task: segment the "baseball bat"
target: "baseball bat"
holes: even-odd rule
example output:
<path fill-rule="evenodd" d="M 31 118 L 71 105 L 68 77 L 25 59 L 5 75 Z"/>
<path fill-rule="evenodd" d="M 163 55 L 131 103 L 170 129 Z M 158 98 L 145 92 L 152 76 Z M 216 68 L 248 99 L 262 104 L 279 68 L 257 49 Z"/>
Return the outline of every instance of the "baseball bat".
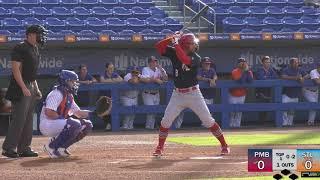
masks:
<path fill-rule="evenodd" d="M 207 5 L 205 5 L 201 10 L 190 19 L 190 21 L 185 24 L 180 31 L 182 31 L 188 28 L 193 23 L 201 16 L 209 9 L 209 6 Z"/>

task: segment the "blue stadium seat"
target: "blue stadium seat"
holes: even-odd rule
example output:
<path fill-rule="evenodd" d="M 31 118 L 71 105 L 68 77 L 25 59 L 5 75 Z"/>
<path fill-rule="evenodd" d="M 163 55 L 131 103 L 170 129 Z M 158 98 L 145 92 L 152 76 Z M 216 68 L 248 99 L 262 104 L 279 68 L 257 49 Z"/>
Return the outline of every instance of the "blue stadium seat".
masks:
<path fill-rule="evenodd" d="M 240 29 L 244 29 L 246 25 L 245 24 L 242 20 L 234 17 L 228 17 L 223 20 L 223 31 L 227 33 L 241 32 L 240 31 L 242 30 Z"/>
<path fill-rule="evenodd" d="M 276 32 L 274 29 L 270 28 L 264 28 L 259 32 L 262 33 L 269 33 Z"/>
<path fill-rule="evenodd" d="M 5 8 L 9 9 L 7 8 L 15 7 L 19 5 L 19 1 L 17 0 L 1 0 L 0 3 L 1 3 L 1 7 Z"/>
<path fill-rule="evenodd" d="M 285 33 L 290 33 L 295 32 L 295 30 L 290 28 L 284 28 L 282 29 L 278 32 Z"/>
<path fill-rule="evenodd" d="M 126 29 L 127 25 L 125 20 L 122 20 L 118 18 L 108 18 L 106 19 L 107 27 L 107 28 L 116 32 L 118 32 L 124 29 Z"/>
<path fill-rule="evenodd" d="M 158 34 L 156 32 L 151 29 L 145 29 L 141 31 L 140 30 L 139 34 L 144 35 L 151 35 Z"/>
<path fill-rule="evenodd" d="M 154 5 L 153 1 L 151 0 L 137 0 L 137 5 L 144 8 L 148 8 Z"/>
<path fill-rule="evenodd" d="M 271 5 L 269 3 L 271 2 L 268 0 L 252 0 L 253 7 L 254 6 L 260 6 L 265 7 Z"/>
<path fill-rule="evenodd" d="M 113 7 L 118 6 L 119 2 L 118 4 L 118 0 L 100 0 L 100 2 L 103 6 L 104 7 L 112 8 Z"/>
<path fill-rule="evenodd" d="M 170 29 L 165 29 L 161 30 L 160 34 L 169 35 L 170 34 L 174 34 L 174 32 Z"/>
<path fill-rule="evenodd" d="M 255 31 L 259 31 L 265 27 L 266 27 L 266 23 L 265 25 L 262 20 L 256 17 L 248 17 L 243 20 L 244 22 L 247 26 L 247 28 L 251 29 Z"/>
<path fill-rule="evenodd" d="M 77 34 L 80 36 L 94 37 L 98 35 L 98 34 L 91 30 L 82 30 Z"/>
<path fill-rule="evenodd" d="M 289 17 L 300 18 L 302 15 L 302 11 L 298 8 L 296 8 L 291 6 L 287 6 L 283 8 L 283 11 L 287 17 Z"/>
<path fill-rule="evenodd" d="M 64 29 L 65 29 L 66 25 L 65 26 L 65 21 L 59 19 L 54 17 L 50 17 L 46 18 L 44 22 L 45 22 L 45 25 L 49 28 L 47 29 L 55 32 L 60 31 Z"/>
<path fill-rule="evenodd" d="M 235 0 L 235 5 L 238 6 L 246 8 L 247 7 L 252 6 L 252 0 Z"/>
<path fill-rule="evenodd" d="M 263 24 L 267 24 L 268 28 L 271 28 L 275 30 L 276 31 L 280 31 L 283 26 L 282 20 L 274 17 L 268 17 L 264 18 L 263 22 L 265 23 Z"/>
<path fill-rule="evenodd" d="M 216 4 L 216 0 L 202 0 L 202 2 L 210 6 L 210 7 L 214 7 Z"/>
<path fill-rule="evenodd" d="M 85 29 L 86 25 L 85 21 L 75 17 L 70 17 L 65 20 L 65 21 L 67 29 L 70 29 L 76 32 L 78 32 L 84 29 Z"/>
<path fill-rule="evenodd" d="M 121 31 L 117 34 L 122 35 L 131 35 L 136 34 L 136 32 L 132 30 L 128 30 L 126 29 Z"/>
<path fill-rule="evenodd" d="M 48 37 L 55 37 L 61 34 L 58 33 L 60 32 L 54 32 L 50 30 L 48 30 L 47 35 L 48 33 Z"/>
<path fill-rule="evenodd" d="M 294 30 L 299 30 L 297 29 L 301 28 L 301 24 L 300 20 L 295 18 L 289 17 L 284 17 L 282 20 L 282 21 L 286 28 L 290 28 Z"/>
<path fill-rule="evenodd" d="M 154 18 L 150 18 L 152 17 L 148 18 L 147 17 L 146 22 L 148 26 L 150 30 L 151 29 L 155 31 L 157 31 L 161 30 L 165 28 L 165 24 L 163 20 L 164 19 Z"/>
<path fill-rule="evenodd" d="M 20 3 L 22 7 L 30 8 L 38 6 L 40 3 L 38 0 L 20 0 Z"/>
<path fill-rule="evenodd" d="M 137 7 L 133 7 L 132 10 L 133 16 L 140 19 L 145 19 L 151 16 L 150 11 L 147 9 L 145 9 L 141 7 L 135 6 Z"/>
<path fill-rule="evenodd" d="M 107 28 L 106 23 L 104 20 L 99 19 L 95 17 L 89 17 L 86 19 L 86 23 L 88 27 L 90 30 L 94 30 L 95 32 L 99 31 L 100 32 L 101 30 L 105 30 Z"/>
<path fill-rule="evenodd" d="M 22 19 L 26 17 L 27 16 L 31 16 L 32 14 L 32 12 L 30 10 L 23 7 L 13 7 L 11 10 L 11 16 L 21 20 Z"/>
<path fill-rule="evenodd" d="M 245 34 L 248 33 L 256 33 L 256 31 L 252 29 L 246 28 L 244 29 L 242 29 L 239 33 Z"/>
<path fill-rule="evenodd" d="M 37 25 L 44 25 L 43 21 L 40 21 L 39 19 L 32 17 L 29 17 L 25 18 L 22 22 L 24 26 Z"/>
<path fill-rule="evenodd" d="M 51 9 L 47 9 L 43 7 L 33 7 L 32 9 L 33 15 L 37 18 L 41 20 L 49 16 L 52 16 L 52 12 Z"/>
<path fill-rule="evenodd" d="M 70 30 L 62 30 L 58 32 L 61 36 L 72 35 L 76 35 L 76 33 L 74 31 Z"/>
<path fill-rule="evenodd" d="M 233 6 L 228 9 L 231 16 L 231 17 L 244 18 L 248 16 L 249 16 L 249 12 L 248 9 L 239 7 L 240 6 Z"/>
<path fill-rule="evenodd" d="M 100 4 L 99 0 L 79 0 L 80 7 L 81 6 L 87 8 L 91 8 L 95 6 L 99 6 L 99 2 Z"/>
<path fill-rule="evenodd" d="M 235 4 L 235 0 L 216 0 L 216 2 L 217 6 L 222 7 L 228 8 L 228 7 L 236 5 Z"/>
<path fill-rule="evenodd" d="M 92 15 L 94 15 L 96 17 L 101 17 L 103 18 L 112 17 L 113 13 L 112 15 L 112 11 L 111 9 L 107 9 L 103 7 L 94 7 L 91 9 Z"/>
<path fill-rule="evenodd" d="M 41 5 L 47 8 L 50 8 L 59 6 L 59 0 L 40 0 L 40 5 Z"/>
<path fill-rule="evenodd" d="M 64 7 L 53 7 L 52 10 L 53 15 L 58 18 L 61 19 L 65 19 L 74 15 L 71 9 Z"/>
<path fill-rule="evenodd" d="M 320 28 L 319 28 L 314 32 L 320 32 Z"/>
<path fill-rule="evenodd" d="M 14 34 L 17 36 L 21 36 L 22 37 L 26 35 L 26 30 L 19 30 Z"/>
<path fill-rule="evenodd" d="M 3 36 L 9 36 L 13 35 L 13 33 L 7 30 L 0 30 L 0 35 Z"/>
<path fill-rule="evenodd" d="M 117 35 L 117 33 L 111 30 L 103 30 L 99 33 L 101 34 L 110 35 Z"/>
<path fill-rule="evenodd" d="M 266 9 L 266 11 L 268 15 L 269 16 L 270 16 L 280 19 L 284 17 L 285 15 L 285 14 L 281 8 L 273 6 L 268 6 Z"/>
<path fill-rule="evenodd" d="M 0 7 L 0 16 L 1 20 L 3 18 L 9 17 L 11 14 L 10 10 L 2 7 Z"/>
<path fill-rule="evenodd" d="M 266 9 L 264 7 L 258 6 L 250 6 L 252 7 L 248 7 L 248 10 L 251 15 L 251 16 L 256 17 L 262 19 L 266 17 L 267 15 Z"/>
<path fill-rule="evenodd" d="M 92 14 L 92 12 L 90 10 L 83 7 L 76 7 L 72 9 L 73 14 L 77 17 L 82 18 L 86 18 L 91 16 Z"/>
<path fill-rule="evenodd" d="M 135 6 L 137 5 L 137 4 L 136 0 L 119 0 L 119 6 L 129 9 L 130 9 Z"/>
<path fill-rule="evenodd" d="M 304 6 L 300 8 L 301 12 L 302 12 L 303 16 L 309 16 L 307 17 L 317 18 L 319 17 L 319 13 L 318 9 L 315 8 L 310 6 Z"/>
<path fill-rule="evenodd" d="M 19 20 L 15 18 L 5 18 L 4 17 L 3 22 L 4 29 L 8 30 L 12 32 L 17 32 L 19 30 L 23 29 L 22 21 Z"/>
<path fill-rule="evenodd" d="M 270 0 L 270 4 L 271 6 L 275 6 L 281 8 L 288 5 L 288 3 L 287 5 L 288 0 Z"/>
<path fill-rule="evenodd" d="M 131 9 L 127 9 L 123 7 L 114 7 L 113 10 L 113 14 L 116 18 L 120 18 L 120 19 L 124 20 L 128 18 L 132 17 L 132 13 Z"/>
<path fill-rule="evenodd" d="M 313 18 L 309 17 L 302 17 L 300 20 L 302 27 L 307 28 L 313 31 L 315 31 L 319 26 L 319 21 Z"/>
<path fill-rule="evenodd" d="M 183 28 L 181 27 L 183 26 L 180 22 L 180 21 L 173 19 L 169 17 L 165 17 L 167 18 L 164 18 L 165 25 L 167 29 L 170 29 L 174 31 L 178 31 Z"/>
<path fill-rule="evenodd" d="M 289 6 L 293 6 L 299 8 L 302 6 L 304 6 L 305 2 L 304 4 L 304 0 L 288 0 L 288 4 Z"/>
<path fill-rule="evenodd" d="M 79 4 L 78 0 L 60 0 L 60 2 L 62 5 L 63 6 L 71 8 L 79 5 Z"/>
<path fill-rule="evenodd" d="M 219 7 L 215 7 L 214 9 L 216 14 L 217 22 L 220 22 L 227 17 L 231 15 L 230 14 L 228 10 L 229 9 Z M 208 14 L 209 13 L 211 17 L 210 19 L 213 21 L 214 19 L 214 12 L 212 10 L 208 10 Z"/>
<path fill-rule="evenodd" d="M 296 32 L 312 32 L 314 31 L 307 28 L 301 28 Z M 315 28 L 315 30 L 316 30 L 316 29 Z"/>
<path fill-rule="evenodd" d="M 137 18 L 128 18 L 127 21 L 127 26 L 131 29 L 137 32 L 139 32 L 143 30 L 144 28 L 145 30 L 147 26 L 145 21 L 143 20 L 141 20 Z"/>
<path fill-rule="evenodd" d="M 154 15 L 158 15 L 157 18 L 162 17 L 166 17 L 166 15 L 164 11 L 164 10 L 161 9 L 156 7 L 150 7 L 149 10 L 150 8 L 150 12 L 153 17 L 157 17 Z"/>

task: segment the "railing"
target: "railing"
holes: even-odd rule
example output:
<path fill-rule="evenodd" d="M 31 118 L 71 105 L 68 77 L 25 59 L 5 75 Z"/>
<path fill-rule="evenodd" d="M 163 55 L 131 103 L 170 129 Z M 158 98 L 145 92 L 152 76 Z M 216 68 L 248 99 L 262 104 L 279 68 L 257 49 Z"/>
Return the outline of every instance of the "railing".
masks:
<path fill-rule="evenodd" d="M 275 120 L 277 128 L 282 126 L 282 111 L 287 110 L 301 110 L 320 109 L 320 104 L 318 103 L 301 102 L 297 103 L 282 103 L 282 87 L 301 87 L 301 84 L 295 81 L 283 80 L 256 80 L 249 84 L 241 84 L 237 82 L 228 80 L 218 80 L 216 88 L 221 88 L 221 104 L 216 104 L 208 105 L 208 107 L 211 112 L 222 112 L 222 128 L 229 128 L 229 116 L 230 112 L 269 111 L 275 111 Z M 119 105 L 119 92 L 123 90 L 134 89 L 138 90 L 153 89 L 166 89 L 166 102 L 169 102 L 174 87 L 172 80 L 166 83 L 161 85 L 153 84 L 145 84 L 133 85 L 128 83 L 112 84 L 103 84 L 99 83 L 92 85 L 82 85 L 79 91 L 96 91 L 111 90 L 111 94 L 113 101 L 113 107 L 111 112 L 112 120 L 112 131 L 119 131 L 120 125 L 120 114 L 135 114 L 160 113 L 164 113 L 166 105 L 157 105 L 149 106 L 143 105 L 127 107 Z M 234 87 L 247 87 L 251 88 L 262 87 L 270 87 L 273 91 L 273 103 L 256 103 L 234 104 L 228 104 L 229 89 Z M 316 85 L 310 80 L 306 80 L 303 85 L 306 87 Z M 200 88 L 209 88 L 208 83 L 200 82 Z"/>

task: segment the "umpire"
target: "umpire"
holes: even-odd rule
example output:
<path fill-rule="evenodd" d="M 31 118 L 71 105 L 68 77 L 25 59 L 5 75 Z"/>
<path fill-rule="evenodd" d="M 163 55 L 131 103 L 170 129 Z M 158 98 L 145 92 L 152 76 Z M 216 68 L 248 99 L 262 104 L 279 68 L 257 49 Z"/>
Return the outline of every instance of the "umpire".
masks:
<path fill-rule="evenodd" d="M 9 127 L 7 135 L 2 146 L 3 150 L 2 155 L 12 158 L 23 157 L 37 157 L 38 153 L 33 151 L 30 147 L 32 139 L 33 127 L 33 115 L 36 102 L 36 99 L 41 99 L 42 95 L 37 84 L 36 78 L 40 55 L 39 52 L 39 48 L 43 46 L 46 40 L 47 29 L 39 25 L 31 25 L 26 30 L 26 39 L 14 47 L 11 53 L 12 69 L 12 74 L 6 98 L 12 101 L 13 106 L 12 115 L 12 120 Z"/>

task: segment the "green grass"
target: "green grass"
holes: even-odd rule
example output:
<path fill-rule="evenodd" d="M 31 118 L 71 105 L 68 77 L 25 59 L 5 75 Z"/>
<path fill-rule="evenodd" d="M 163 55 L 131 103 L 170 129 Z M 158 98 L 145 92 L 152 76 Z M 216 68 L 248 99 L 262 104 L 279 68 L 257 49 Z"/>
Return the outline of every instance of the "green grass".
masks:
<path fill-rule="evenodd" d="M 291 145 L 300 144 L 320 144 L 320 133 L 314 133 L 307 132 L 309 133 L 299 133 L 277 134 L 233 134 L 225 136 L 226 139 L 229 145 L 260 145 L 287 144 Z M 211 136 L 193 136 L 191 137 L 169 137 L 168 140 L 170 142 L 192 145 L 197 146 L 210 146 L 219 145 L 219 143 L 216 139 Z"/>

